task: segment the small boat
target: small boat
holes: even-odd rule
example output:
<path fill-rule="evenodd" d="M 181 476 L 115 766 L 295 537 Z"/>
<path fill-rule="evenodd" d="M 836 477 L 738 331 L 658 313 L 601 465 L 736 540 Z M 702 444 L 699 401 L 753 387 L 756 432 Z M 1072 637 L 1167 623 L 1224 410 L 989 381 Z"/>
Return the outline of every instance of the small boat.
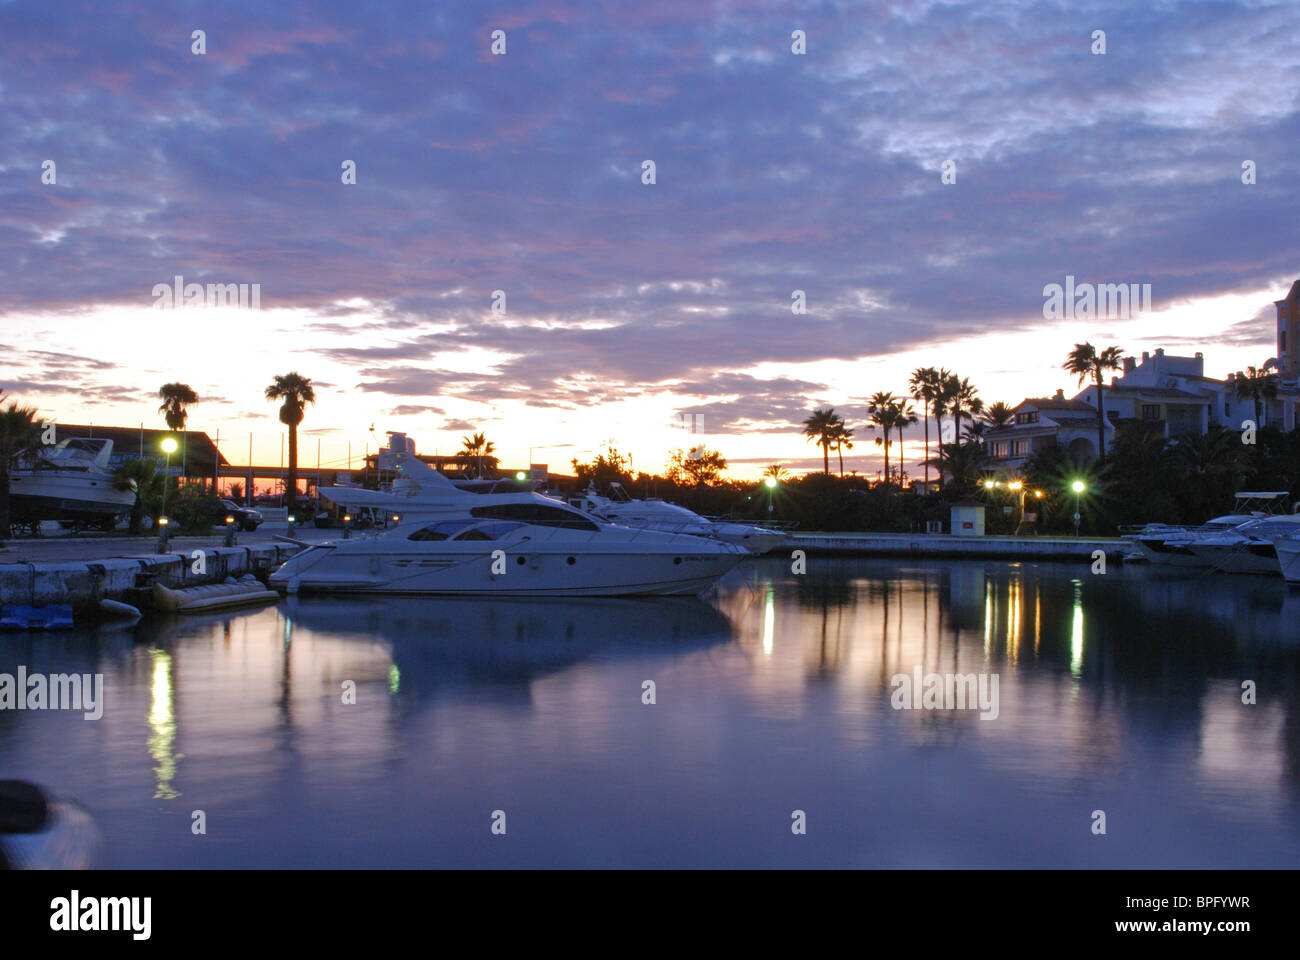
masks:
<path fill-rule="evenodd" d="M 76 437 L 65 439 L 52 448 L 43 448 L 14 468 L 10 478 L 11 516 L 17 522 L 61 521 L 67 523 L 80 523 L 106 530 L 112 530 L 119 517 L 130 510 L 136 499 L 135 489 L 119 489 L 113 471 L 108 467 L 114 445 L 111 439 Z"/>
<path fill-rule="evenodd" d="M 179 588 L 170 588 L 155 582 L 153 589 L 155 607 L 160 610 L 183 614 L 209 613 L 214 611 L 279 600 L 280 595 L 275 591 L 269 590 L 255 578 L 249 576 L 241 580 Z"/>

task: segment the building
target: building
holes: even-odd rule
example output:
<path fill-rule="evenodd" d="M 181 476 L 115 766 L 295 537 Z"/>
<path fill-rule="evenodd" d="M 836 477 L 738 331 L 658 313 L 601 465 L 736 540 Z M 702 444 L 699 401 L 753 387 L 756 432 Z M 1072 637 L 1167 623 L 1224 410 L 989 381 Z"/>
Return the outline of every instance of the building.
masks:
<path fill-rule="evenodd" d="M 161 441 L 169 437 L 176 440 L 179 449 L 170 456 L 171 474 L 197 479 L 214 478 L 218 467 L 229 466 L 207 433 L 196 431 L 178 431 L 96 425 L 69 424 L 55 422 L 55 442 L 74 437 L 105 438 L 114 441 L 109 463 L 110 468 L 115 469 L 130 459 L 153 457 L 162 467 L 167 460 Z"/>
<path fill-rule="evenodd" d="M 1122 372 L 1100 391 L 1105 410 L 1103 432 L 1106 451 L 1112 446 L 1118 427 L 1135 423 L 1170 440 L 1188 434 L 1204 434 L 1214 427 L 1241 429 L 1244 421 L 1256 421 L 1256 403 L 1252 397 L 1238 398 L 1235 373 L 1222 380 L 1205 376 L 1203 353 L 1188 357 L 1168 355 L 1162 348 L 1123 359 Z M 1064 444 L 1077 464 L 1096 459 L 1098 434 L 1097 417 L 1098 388 L 1091 383 L 1069 400 L 1060 389 L 1053 398 L 1028 398 L 1014 408 L 1014 423 L 985 433 L 986 449 L 994 467 L 1018 473 L 1027 459 L 1048 446 Z M 1258 426 L 1275 425 L 1288 432 L 1300 424 L 1300 350 L 1296 350 L 1300 329 L 1300 283 L 1298 279 L 1285 300 L 1276 301 L 1278 357 L 1267 361 L 1262 368 L 1279 374 L 1277 396 L 1259 401 Z"/>
<path fill-rule="evenodd" d="M 1097 422 L 1095 406 L 1065 397 L 1061 389 L 1051 398 L 1027 398 L 1013 409 L 1013 421 L 1006 427 L 987 431 L 985 435 L 986 449 L 997 467 L 1018 473 L 1027 460 L 1049 446 L 1066 445 L 1078 462 L 1096 457 Z"/>

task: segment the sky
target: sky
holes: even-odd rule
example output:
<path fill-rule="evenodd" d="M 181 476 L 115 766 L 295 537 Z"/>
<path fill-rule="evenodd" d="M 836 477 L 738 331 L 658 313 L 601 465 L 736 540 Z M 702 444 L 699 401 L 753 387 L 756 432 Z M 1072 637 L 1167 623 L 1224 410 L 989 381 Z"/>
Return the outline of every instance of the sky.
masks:
<path fill-rule="evenodd" d="M 507 467 L 545 461 L 557 472 L 613 443 L 645 471 L 661 470 L 671 450 L 701 443 L 730 459 L 733 477 L 753 478 L 769 463 L 820 470 L 821 454 L 798 425 L 815 406 L 834 405 L 857 435 L 844 468 L 875 475 L 882 461 L 866 423 L 866 398 L 880 389 L 901 393 L 916 366 L 945 366 L 972 380 L 987 403 L 1079 389 L 1060 364 L 1076 341 L 1204 357 L 1214 377 L 1275 356 L 1274 301 L 1299 277 L 1300 50 L 1292 5 L 1277 3 L 762 3 L 683 0 L 508 3 L 64 3 L 0 2 L 0 390 L 59 422 L 162 426 L 157 387 L 180 379 L 200 394 L 189 427 L 217 435 L 229 461 L 277 463 L 283 430 L 262 391 L 276 373 L 311 376 L 318 394 L 301 428 L 301 463 L 340 464 L 398 429 L 427 453 L 456 451 L 466 433 L 485 431 Z M 1150 283 L 1152 310 L 1136 318 L 1044 320 L 1044 287 L 1072 275 L 1078 283 Z M 155 287 L 184 283 L 259 284 L 259 306 L 161 306 Z M 920 475 L 921 425 L 908 431 L 908 471 Z M 792 313 L 793 290 L 805 291 L 806 313 Z"/>

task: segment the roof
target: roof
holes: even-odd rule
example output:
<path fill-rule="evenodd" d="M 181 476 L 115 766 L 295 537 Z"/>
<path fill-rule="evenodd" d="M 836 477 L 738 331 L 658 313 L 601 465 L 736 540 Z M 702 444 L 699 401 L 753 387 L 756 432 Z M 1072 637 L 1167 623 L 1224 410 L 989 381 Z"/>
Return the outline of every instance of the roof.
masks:
<path fill-rule="evenodd" d="M 1016 409 L 1021 406 L 1032 405 L 1040 409 L 1071 410 L 1096 414 L 1095 408 L 1081 401 L 1051 397 L 1052 398 L 1026 398 Z"/>
<path fill-rule="evenodd" d="M 1182 390 L 1178 388 L 1115 385 L 1104 389 L 1106 394 L 1124 393 L 1141 396 L 1152 397 L 1174 400 L 1185 400 L 1205 403 L 1213 398 L 1204 395 Z"/>
<path fill-rule="evenodd" d="M 222 456 L 209 436 L 203 431 L 174 431 L 132 427 L 73 424 L 56 422 L 56 437 L 60 440 L 72 437 L 88 437 L 112 439 L 114 447 L 113 454 L 115 459 L 119 457 L 162 456 L 161 445 L 164 438 L 173 437 L 180 441 L 183 436 L 187 462 L 197 467 L 205 465 L 209 470 L 216 456 L 220 465 L 228 465 L 226 458 Z"/>

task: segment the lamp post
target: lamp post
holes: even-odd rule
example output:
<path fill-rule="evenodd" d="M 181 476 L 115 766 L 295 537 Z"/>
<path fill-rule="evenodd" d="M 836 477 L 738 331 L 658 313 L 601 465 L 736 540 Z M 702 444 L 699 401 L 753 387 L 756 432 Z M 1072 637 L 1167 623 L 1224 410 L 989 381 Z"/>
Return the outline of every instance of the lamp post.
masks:
<path fill-rule="evenodd" d="M 778 482 L 775 476 L 769 476 L 764 479 L 764 483 L 767 489 L 768 497 L 768 504 L 767 508 L 769 522 L 772 518 L 773 510 L 773 494 Z"/>
<path fill-rule="evenodd" d="M 175 437 L 165 437 L 162 441 L 162 453 L 166 453 L 166 464 L 162 478 L 162 516 L 166 516 L 166 489 L 172 477 L 172 456 L 175 452 Z"/>
<path fill-rule="evenodd" d="M 1075 537 L 1078 538 L 1080 534 L 1080 523 L 1081 519 L 1080 510 L 1080 498 L 1082 494 L 1086 489 L 1086 484 L 1080 480 L 1076 480 L 1071 483 L 1071 488 L 1075 496 L 1075 511 L 1073 517 L 1075 533 Z"/>

